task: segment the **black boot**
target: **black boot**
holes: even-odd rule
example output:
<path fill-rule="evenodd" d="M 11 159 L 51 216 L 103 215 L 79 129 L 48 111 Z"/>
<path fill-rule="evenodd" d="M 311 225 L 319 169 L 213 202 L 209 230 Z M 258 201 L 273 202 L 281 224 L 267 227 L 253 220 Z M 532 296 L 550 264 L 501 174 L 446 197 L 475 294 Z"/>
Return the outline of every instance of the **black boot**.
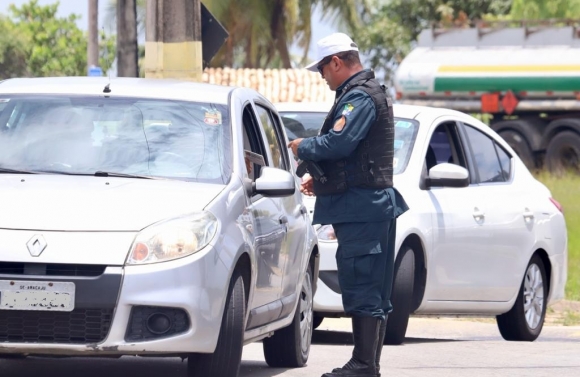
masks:
<path fill-rule="evenodd" d="M 352 318 L 353 334 L 354 347 L 352 357 L 342 368 L 337 368 L 330 373 L 326 373 L 321 377 L 378 377 L 378 372 L 376 366 L 376 355 L 379 339 L 379 329 L 382 319 L 373 317 L 363 317 L 357 316 Z"/>
<path fill-rule="evenodd" d="M 376 352 L 375 363 L 377 375 L 377 377 L 380 377 L 380 361 L 383 345 L 386 332 L 388 315 L 385 315 L 385 320 L 381 321 L 379 329 L 377 347 Z"/>

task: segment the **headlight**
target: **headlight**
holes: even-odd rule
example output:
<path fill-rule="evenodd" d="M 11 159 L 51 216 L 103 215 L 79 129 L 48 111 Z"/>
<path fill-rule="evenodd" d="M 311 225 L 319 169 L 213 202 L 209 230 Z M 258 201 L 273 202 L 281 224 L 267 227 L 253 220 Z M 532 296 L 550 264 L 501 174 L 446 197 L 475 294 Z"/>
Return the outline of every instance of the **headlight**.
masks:
<path fill-rule="evenodd" d="M 193 215 L 182 217 L 161 222 L 153 225 L 140 232 L 135 239 L 132 246 L 127 260 L 127 264 L 145 264 L 166 261 L 179 258 L 196 253 L 208 245 L 215 235 L 217 228 L 217 220 L 214 215 L 208 212 L 201 212 Z"/>
<path fill-rule="evenodd" d="M 334 241 L 336 240 L 336 236 L 333 228 L 332 225 L 325 225 L 321 227 L 320 227 L 317 232 L 318 238 L 319 240 L 326 241 Z"/>

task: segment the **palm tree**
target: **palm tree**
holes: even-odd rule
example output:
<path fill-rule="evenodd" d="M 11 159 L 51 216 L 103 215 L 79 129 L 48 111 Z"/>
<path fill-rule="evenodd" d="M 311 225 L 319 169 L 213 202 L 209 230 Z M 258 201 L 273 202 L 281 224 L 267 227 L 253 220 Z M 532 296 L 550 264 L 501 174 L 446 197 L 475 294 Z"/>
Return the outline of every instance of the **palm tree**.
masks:
<path fill-rule="evenodd" d="M 361 8 L 366 8 L 368 0 L 359 1 L 349 0 L 338 1 L 326 0 L 209 0 L 204 2 L 208 8 L 231 34 L 225 46 L 212 61 L 212 66 L 231 66 L 242 65 L 249 68 L 258 67 L 276 67 L 291 68 L 292 64 L 289 53 L 289 47 L 295 43 L 304 50 L 301 63 L 305 63 L 310 45 L 312 33 L 312 13 L 317 6 L 322 7 L 327 18 L 334 22 L 339 22 L 348 29 L 354 29 L 359 26 L 359 16 Z M 234 56 L 244 55 L 244 61 L 234 61 Z"/>
<path fill-rule="evenodd" d="M 98 38 L 99 34 L 98 23 L 98 0 L 89 0 L 88 3 L 89 13 L 88 11 L 89 25 L 88 32 L 89 36 L 88 40 L 87 63 L 89 68 L 92 66 L 98 66 L 99 54 Z"/>
<path fill-rule="evenodd" d="M 117 0 L 117 74 L 121 77 L 139 77 L 138 60 L 138 48 L 137 25 L 137 15 L 136 0 Z"/>
<path fill-rule="evenodd" d="M 351 31 L 359 26 L 361 10 L 367 9 L 369 0 L 208 0 L 202 0 L 207 8 L 228 31 L 230 37 L 211 62 L 214 67 L 224 66 L 254 68 L 292 68 L 292 61 L 289 51 L 290 46 L 296 43 L 303 50 L 300 65 L 306 62 L 312 35 L 312 13 L 317 6 L 322 7 L 325 18 Z M 140 36 L 144 32 L 146 0 L 137 0 L 137 23 Z M 108 23 L 115 23 L 115 12 L 117 0 L 109 0 Z"/>

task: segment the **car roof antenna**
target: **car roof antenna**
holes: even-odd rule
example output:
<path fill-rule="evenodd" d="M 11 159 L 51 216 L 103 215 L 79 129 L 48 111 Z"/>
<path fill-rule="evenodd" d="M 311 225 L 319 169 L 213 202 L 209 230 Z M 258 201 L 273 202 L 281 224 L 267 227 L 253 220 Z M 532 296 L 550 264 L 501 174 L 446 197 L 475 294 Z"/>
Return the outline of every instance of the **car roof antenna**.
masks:
<path fill-rule="evenodd" d="M 104 93 L 110 93 L 111 91 L 110 87 L 111 81 L 111 68 L 109 67 L 108 71 L 107 69 L 108 79 L 108 84 L 104 87 L 103 92 Z M 104 26 L 102 27 L 103 35 L 105 34 Z M 109 63 L 108 61 L 107 63 Z"/>

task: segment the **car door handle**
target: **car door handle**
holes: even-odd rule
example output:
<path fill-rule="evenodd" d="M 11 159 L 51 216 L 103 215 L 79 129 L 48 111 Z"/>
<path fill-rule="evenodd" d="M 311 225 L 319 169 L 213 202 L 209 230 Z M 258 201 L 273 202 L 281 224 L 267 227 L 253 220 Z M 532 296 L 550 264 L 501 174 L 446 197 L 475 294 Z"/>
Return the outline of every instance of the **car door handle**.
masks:
<path fill-rule="evenodd" d="M 284 225 L 288 223 L 288 217 L 284 215 L 279 218 L 279 223 L 283 225 Z"/>
<path fill-rule="evenodd" d="M 476 206 L 474 209 L 473 216 L 476 221 L 479 221 L 483 220 L 485 216 L 484 212 L 480 211 Z"/>
<path fill-rule="evenodd" d="M 525 211 L 523 212 L 523 216 L 526 221 L 528 221 L 534 219 L 534 214 L 533 212 L 528 209 L 530 208 L 525 208 Z"/>
<path fill-rule="evenodd" d="M 308 212 L 308 211 L 305 205 L 303 203 L 300 207 L 300 212 L 302 215 L 306 215 Z"/>

